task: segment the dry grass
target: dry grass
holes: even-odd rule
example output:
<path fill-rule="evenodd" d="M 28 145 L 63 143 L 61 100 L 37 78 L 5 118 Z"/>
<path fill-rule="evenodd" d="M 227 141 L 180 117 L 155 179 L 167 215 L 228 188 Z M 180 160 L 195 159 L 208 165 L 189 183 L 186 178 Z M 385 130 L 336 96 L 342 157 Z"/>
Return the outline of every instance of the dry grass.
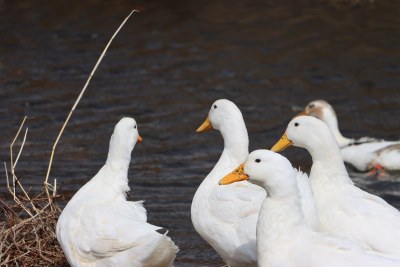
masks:
<path fill-rule="evenodd" d="M 129 18 L 136 10 L 133 10 L 125 19 L 111 38 L 102 53 L 94 67 L 59 132 L 56 140 L 53 145 L 47 173 L 44 179 L 43 191 L 31 197 L 28 190 L 23 187 L 16 173 L 17 164 L 24 147 L 28 132 L 28 128 L 25 128 L 25 133 L 21 139 L 21 132 L 28 117 L 24 118 L 10 146 L 10 158 L 9 167 L 4 161 L 5 177 L 7 184 L 7 188 L 11 196 L 11 200 L 7 202 L 0 199 L 0 266 L 56 266 L 60 267 L 69 265 L 57 240 L 56 235 L 56 226 L 61 210 L 55 202 L 60 197 L 57 193 L 57 182 L 55 178 L 53 184 L 49 183 L 49 177 L 55 150 L 59 140 L 68 122 L 84 93 L 112 41 L 117 34 Z M 18 140 L 22 139 L 19 146 L 19 150 L 15 159 L 13 149 Z"/>
<path fill-rule="evenodd" d="M 61 213 L 61 209 L 53 202 L 49 204 L 47 196 L 44 192 L 29 200 L 25 198 L 20 198 L 21 204 L 9 204 L 0 200 L 0 260 L 0 266 L 69 266 L 60 246 L 57 241 L 55 233 L 55 229 L 58 217 Z M 25 209 L 31 209 L 31 203 L 35 204 L 36 208 L 40 209 L 40 212 L 31 217 L 26 214 Z M 25 206 L 22 209 L 21 205 Z"/>
<path fill-rule="evenodd" d="M 27 118 L 25 117 L 10 146 L 10 168 L 4 162 L 5 175 L 7 183 L 7 188 L 12 198 L 8 203 L 0 199 L 0 266 L 69 266 L 60 246 L 57 241 L 55 231 L 57 221 L 62 210 L 53 202 L 59 197 L 56 192 L 56 180 L 54 180 L 54 185 L 48 185 L 46 190 L 30 198 L 29 191 L 25 190 L 16 173 L 16 168 L 19 158 L 23 151 L 28 132 L 28 128 L 26 128 L 17 156 L 14 158 L 13 148 L 20 135 Z"/>

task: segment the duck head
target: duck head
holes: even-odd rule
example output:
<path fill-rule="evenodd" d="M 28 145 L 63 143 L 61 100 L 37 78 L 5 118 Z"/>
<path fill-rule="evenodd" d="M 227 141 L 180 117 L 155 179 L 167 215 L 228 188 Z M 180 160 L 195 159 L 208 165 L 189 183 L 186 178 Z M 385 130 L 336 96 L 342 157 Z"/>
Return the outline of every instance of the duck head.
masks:
<path fill-rule="evenodd" d="M 231 101 L 225 99 L 221 99 L 216 101 L 212 104 L 207 117 L 203 124 L 195 131 L 202 132 L 212 129 L 219 130 L 224 140 L 224 156 L 221 158 L 232 159 L 238 161 L 237 163 L 243 162 L 248 154 L 248 147 L 249 141 L 246 126 L 242 114 L 238 107 Z"/>
<path fill-rule="evenodd" d="M 142 142 L 142 137 L 139 135 L 137 123 L 133 118 L 125 117 L 120 120 L 116 125 L 113 133 L 110 140 L 109 152 L 108 155 L 107 162 L 112 162 L 129 159 L 130 161 L 130 156 L 133 149 L 136 144 Z"/>
<path fill-rule="evenodd" d="M 311 154 L 313 161 L 318 160 L 334 161 L 343 163 L 342 160 L 338 144 L 329 128 L 323 121 L 311 116 L 298 116 L 291 120 L 288 125 L 286 131 L 281 138 L 271 149 L 273 152 L 280 152 L 293 145 L 298 147 L 305 148 Z"/>
<path fill-rule="evenodd" d="M 204 132 L 211 129 L 215 129 L 221 131 L 228 130 L 239 123 L 243 121 L 243 117 L 241 112 L 237 106 L 232 102 L 226 99 L 221 99 L 214 102 L 211 107 L 208 116 L 201 126 L 197 128 L 196 132 Z"/>
<path fill-rule="evenodd" d="M 290 162 L 283 156 L 269 150 L 256 150 L 250 153 L 247 158 L 246 161 L 232 172 L 220 180 L 219 185 L 225 185 L 244 180 L 247 180 L 252 183 L 262 187 L 267 190 L 268 194 L 276 196 L 285 192 L 287 187 L 296 187 L 295 172 Z"/>

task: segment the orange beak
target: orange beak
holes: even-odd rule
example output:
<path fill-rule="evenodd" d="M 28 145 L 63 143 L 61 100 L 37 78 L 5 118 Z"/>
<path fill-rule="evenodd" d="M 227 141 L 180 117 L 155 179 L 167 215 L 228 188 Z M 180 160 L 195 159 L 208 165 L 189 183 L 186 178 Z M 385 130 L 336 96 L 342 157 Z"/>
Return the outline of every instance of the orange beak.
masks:
<path fill-rule="evenodd" d="M 137 143 L 138 143 L 142 142 L 142 138 L 139 134 L 138 137 Z"/>
<path fill-rule="evenodd" d="M 196 132 L 198 132 L 198 133 L 207 131 L 213 128 L 211 122 L 210 123 L 209 118 L 208 116 L 201 126 L 197 128 Z"/>
<path fill-rule="evenodd" d="M 287 138 L 286 131 L 281 138 L 271 149 L 274 152 L 280 152 L 293 145 L 293 142 Z"/>
<path fill-rule="evenodd" d="M 245 163 L 244 163 L 239 166 L 233 171 L 229 174 L 227 175 L 219 181 L 219 185 L 227 185 L 232 183 L 250 179 L 248 175 L 244 173 L 244 169 Z"/>

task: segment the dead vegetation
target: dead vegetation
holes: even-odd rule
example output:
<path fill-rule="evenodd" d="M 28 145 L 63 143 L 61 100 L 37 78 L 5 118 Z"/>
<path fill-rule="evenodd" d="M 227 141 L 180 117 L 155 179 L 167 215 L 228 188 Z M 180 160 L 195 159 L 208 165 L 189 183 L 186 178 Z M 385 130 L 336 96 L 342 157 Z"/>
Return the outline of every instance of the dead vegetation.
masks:
<path fill-rule="evenodd" d="M 7 201 L 0 200 L 0 266 L 69 266 L 60 246 L 57 241 L 55 231 L 56 225 L 58 218 L 61 213 L 61 209 L 55 204 L 55 200 L 59 197 L 56 191 L 56 179 L 53 185 L 47 184 L 47 189 L 31 197 L 20 181 L 16 173 L 16 169 L 19 158 L 23 151 L 28 132 L 27 127 L 21 142 L 16 158 L 14 158 L 13 148 L 18 139 L 20 139 L 21 131 L 28 117 L 25 117 L 13 141 L 10 146 L 10 160 L 9 167 L 4 161 L 5 176 L 7 183 L 7 188 L 11 197 L 11 201 Z"/>
<path fill-rule="evenodd" d="M 55 233 L 55 228 L 58 218 L 61 213 L 61 209 L 53 203 L 49 204 L 46 194 L 40 194 L 29 200 L 23 197 L 19 199 L 20 203 L 8 204 L 0 200 L 0 214 L 1 218 L 0 229 L 0 266 L 69 266 L 60 246 L 57 241 Z M 33 202 L 39 212 L 31 217 L 26 217 L 25 210 L 31 208 Z"/>

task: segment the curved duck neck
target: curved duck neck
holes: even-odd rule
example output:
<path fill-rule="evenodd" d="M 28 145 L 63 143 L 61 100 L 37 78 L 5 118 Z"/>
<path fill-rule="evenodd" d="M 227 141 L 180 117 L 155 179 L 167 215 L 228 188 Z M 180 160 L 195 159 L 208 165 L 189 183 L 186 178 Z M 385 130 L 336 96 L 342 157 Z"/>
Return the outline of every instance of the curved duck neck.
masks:
<path fill-rule="evenodd" d="M 352 183 L 352 182 L 348 175 L 338 144 L 335 139 L 331 138 L 317 138 L 313 139 L 313 144 L 316 144 L 308 147 L 308 150 L 312 157 L 313 162 L 310 175 L 310 181 L 319 180 L 325 179 L 325 180 L 333 182 L 339 182 Z"/>
<path fill-rule="evenodd" d="M 129 166 L 131 159 L 131 153 L 134 147 L 134 144 L 130 145 L 122 142 L 120 137 L 114 133 L 111 137 L 110 141 L 109 150 L 105 166 L 108 166 L 110 171 L 115 174 L 115 177 L 109 177 L 115 180 L 120 177 L 121 183 L 128 185 L 128 181 L 127 178 Z"/>
<path fill-rule="evenodd" d="M 128 170 L 131 159 L 131 153 L 127 151 L 120 151 L 119 149 L 115 149 L 110 145 L 108 156 L 106 161 L 106 165 L 109 165 L 113 169 L 118 170 L 125 173 L 128 173 Z"/>
<path fill-rule="evenodd" d="M 298 175 L 297 170 L 293 169 L 291 165 L 287 166 L 284 165 L 280 167 L 279 171 L 273 172 L 275 171 L 270 170 L 270 175 L 274 175 L 274 176 L 279 178 L 279 180 L 286 181 L 278 185 L 273 186 L 269 186 L 267 182 L 265 181 L 258 185 L 264 188 L 267 192 L 268 198 L 276 200 L 281 200 L 284 202 L 285 199 L 291 199 L 295 204 L 297 199 L 300 199 L 299 186 L 297 182 L 296 177 Z"/>
<path fill-rule="evenodd" d="M 115 158 L 109 154 L 106 163 L 106 165 L 110 167 L 112 170 L 127 174 L 128 173 L 129 165 L 131 160 L 131 156 L 123 158 Z"/>
<path fill-rule="evenodd" d="M 235 122 L 229 124 L 229 127 L 221 127 L 220 132 L 223 137 L 224 141 L 224 149 L 220 158 L 215 167 L 222 165 L 227 166 L 230 164 L 238 165 L 242 163 L 246 160 L 248 153 L 249 140 L 247 130 L 244 122 L 242 118 L 242 120 L 235 120 Z"/>

